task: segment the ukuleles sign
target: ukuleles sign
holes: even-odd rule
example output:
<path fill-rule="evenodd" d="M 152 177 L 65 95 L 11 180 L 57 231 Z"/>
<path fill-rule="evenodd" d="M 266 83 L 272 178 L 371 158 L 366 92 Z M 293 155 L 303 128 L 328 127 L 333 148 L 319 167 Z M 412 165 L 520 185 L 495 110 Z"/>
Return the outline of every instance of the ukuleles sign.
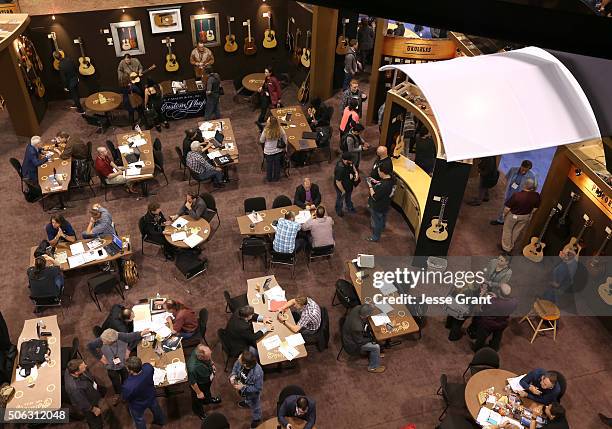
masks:
<path fill-rule="evenodd" d="M 383 44 L 382 55 L 400 58 L 430 60 L 442 60 L 454 58 L 456 55 L 457 44 L 452 40 L 448 39 L 435 39 L 437 40 L 385 36 Z"/>

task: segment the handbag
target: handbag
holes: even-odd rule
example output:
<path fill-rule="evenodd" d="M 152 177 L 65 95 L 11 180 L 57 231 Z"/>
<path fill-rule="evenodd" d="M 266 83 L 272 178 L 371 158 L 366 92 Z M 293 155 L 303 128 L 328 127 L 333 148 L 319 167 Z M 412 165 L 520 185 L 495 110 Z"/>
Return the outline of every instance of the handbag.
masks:
<path fill-rule="evenodd" d="M 280 138 L 277 141 L 277 145 L 275 146 L 279 149 L 285 149 L 286 147 L 286 143 L 284 139 Z"/>
<path fill-rule="evenodd" d="M 48 344 L 46 340 L 32 339 L 23 342 L 20 347 L 19 356 L 19 375 L 26 377 L 30 375 L 32 368 L 45 362 L 47 353 L 49 352 Z"/>

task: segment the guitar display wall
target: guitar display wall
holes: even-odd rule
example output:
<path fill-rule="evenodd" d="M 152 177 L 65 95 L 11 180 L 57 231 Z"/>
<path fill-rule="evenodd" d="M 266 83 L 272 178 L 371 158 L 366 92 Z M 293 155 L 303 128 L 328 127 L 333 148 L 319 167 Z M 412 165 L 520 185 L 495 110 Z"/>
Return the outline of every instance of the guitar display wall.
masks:
<path fill-rule="evenodd" d="M 116 68 L 120 59 L 115 55 L 114 46 L 107 46 L 106 39 L 111 34 L 101 34 L 100 30 L 109 28 L 109 23 L 132 20 L 141 21 L 146 54 L 136 56 L 145 67 L 155 63 L 159 67 L 149 75 L 157 81 L 193 78 L 193 70 L 189 62 L 189 55 L 193 47 L 189 16 L 204 13 L 219 13 L 220 36 L 223 41 L 227 32 L 227 16 L 233 16 L 232 31 L 241 47 L 234 53 L 226 53 L 221 46 L 211 48 L 215 58 L 215 68 L 223 80 L 239 80 L 248 73 L 262 72 L 267 64 L 275 67 L 278 73 L 289 72 L 297 83 L 302 81 L 307 71 L 292 68 L 288 61 L 290 54 L 284 47 L 288 13 L 292 13 L 296 21 L 291 28 L 311 29 L 312 14 L 293 1 L 269 0 L 265 3 L 228 0 L 229 1 L 205 3 L 205 12 L 201 3 L 186 3 L 182 5 L 181 12 L 183 31 L 170 33 L 156 34 L 151 33 L 147 8 L 125 9 L 125 14 L 120 10 L 110 10 L 56 15 L 53 21 L 49 15 L 32 17 L 29 34 L 43 62 L 42 80 L 47 90 L 46 95 L 50 100 L 67 98 L 58 74 L 51 66 L 53 45 L 46 35 L 53 30 L 57 35 L 58 46 L 78 64 L 81 49 L 72 40 L 82 36 L 89 57 L 96 66 L 96 73 L 88 77 L 81 76 L 81 95 L 86 96 L 100 89 L 114 90 L 117 86 Z M 176 40 L 172 47 L 181 66 L 178 72 L 168 73 L 164 67 L 167 48 L 161 41 L 168 36 Z M 265 30 L 268 26 L 268 20 L 261 15 L 268 10 L 272 10 L 272 25 L 279 43 L 275 49 L 264 49 L 262 45 Z M 240 24 L 247 19 L 251 19 L 251 30 L 258 49 L 255 55 L 245 56 L 242 51 L 247 29 Z"/>

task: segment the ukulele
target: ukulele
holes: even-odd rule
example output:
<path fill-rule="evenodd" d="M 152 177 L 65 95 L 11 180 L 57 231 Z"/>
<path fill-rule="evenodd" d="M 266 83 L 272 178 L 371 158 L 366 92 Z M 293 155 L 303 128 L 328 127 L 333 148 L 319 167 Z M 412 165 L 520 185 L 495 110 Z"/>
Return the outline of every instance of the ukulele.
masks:
<path fill-rule="evenodd" d="M 551 210 L 542 230 L 538 237 L 532 237 L 529 244 L 524 247 L 522 252 L 525 257 L 533 262 L 537 263 L 542 261 L 543 257 L 543 251 L 546 246 L 542 239 L 546 231 L 553 216 L 557 213 L 559 209 L 557 207 L 553 207 Z"/>
<path fill-rule="evenodd" d="M 448 199 L 449 198 L 445 196 L 440 198 L 441 206 L 439 216 L 436 217 L 434 216 L 431 221 L 431 225 L 426 231 L 426 236 L 430 239 L 436 241 L 445 241 L 448 237 L 448 222 L 444 221 L 443 218 L 445 209 Z"/>
<path fill-rule="evenodd" d="M 51 32 L 49 36 L 52 40 L 53 41 L 54 49 L 53 53 L 58 53 L 62 59 L 66 56 L 65 55 L 64 51 L 59 48 L 58 45 L 57 41 L 56 34 L 55 32 Z M 60 61 L 54 57 L 53 58 L 53 65 L 54 69 L 59 71 Z"/>
<path fill-rule="evenodd" d="M 580 195 L 573 192 L 570 193 L 570 199 L 567 204 L 565 209 L 562 214 L 559 218 L 557 222 L 557 227 L 560 231 L 564 232 L 564 236 L 569 236 L 570 232 L 570 221 L 568 218 L 568 214 L 571 207 L 573 203 L 578 201 L 580 199 Z"/>
<path fill-rule="evenodd" d="M 123 29 L 123 33 L 124 39 L 122 39 L 121 44 L 121 49 L 125 51 L 127 51 L 131 49 L 131 46 L 130 41 L 128 37 L 126 37 L 126 31 L 127 30 Z"/>
<path fill-rule="evenodd" d="M 268 12 L 267 15 L 268 23 L 268 27 L 265 31 L 264 35 L 263 46 L 268 49 L 275 48 L 277 45 L 277 41 L 275 35 L 275 31 L 271 29 L 271 12 Z"/>
<path fill-rule="evenodd" d="M 95 68 L 91 62 L 90 58 L 85 55 L 84 47 L 81 36 L 77 38 L 80 49 L 81 55 L 79 58 L 79 73 L 84 76 L 88 76 L 95 73 Z"/>
<path fill-rule="evenodd" d="M 198 34 L 199 40 L 201 42 L 205 42 L 206 40 L 206 34 L 203 29 L 203 23 L 204 22 L 200 21 L 200 30 Z"/>
<path fill-rule="evenodd" d="M 608 232 L 608 231 L 612 231 L 608 226 L 606 229 L 607 235 L 606 237 L 595 254 L 594 254 L 592 260 L 591 258 L 590 266 L 594 268 L 598 265 L 600 261 L 600 257 L 604 251 L 609 241 L 612 236 L 612 232 Z"/>
<path fill-rule="evenodd" d="M 285 47 L 287 51 L 291 53 L 293 49 L 294 39 L 293 41 L 293 36 L 290 31 L 290 27 L 292 18 L 288 17 L 287 30 L 287 32 L 285 42 Z"/>
<path fill-rule="evenodd" d="M 133 49 L 137 47 L 137 43 L 135 38 L 133 38 L 131 30 L 131 28 L 128 28 L 129 42 L 131 48 Z"/>
<path fill-rule="evenodd" d="M 227 18 L 228 28 L 228 35 L 224 36 L 226 41 L 224 46 L 224 50 L 229 53 L 235 52 L 238 48 L 235 35 L 232 34 L 231 29 L 231 21 L 230 17 Z"/>
<path fill-rule="evenodd" d="M 172 51 L 172 43 L 170 39 L 168 39 L 170 38 L 166 39 L 166 45 L 168 49 L 168 53 L 166 55 L 166 62 L 165 67 L 166 71 L 170 72 L 174 72 L 178 70 L 179 68 L 179 64 L 177 60 L 176 56 Z"/>
<path fill-rule="evenodd" d="M 299 65 L 300 63 L 300 58 L 302 53 L 302 49 L 299 47 L 299 43 L 301 35 L 301 31 L 298 27 L 296 30 L 295 37 L 295 41 L 294 45 L 293 54 L 291 58 L 291 60 L 295 65 Z"/>
<path fill-rule="evenodd" d="M 310 70 L 309 70 L 297 93 L 297 98 L 298 102 L 303 103 L 304 103 L 308 100 L 309 96 L 309 82 Z"/>
<path fill-rule="evenodd" d="M 251 34 L 251 32 L 250 19 L 247 19 L 248 35 L 247 39 L 246 37 L 245 39 L 244 52 L 245 55 L 253 55 L 255 54 L 257 49 L 256 46 L 255 41 Z"/>
<path fill-rule="evenodd" d="M 310 37 L 311 33 L 308 29 L 306 36 L 306 41 L 305 46 L 302 53 L 300 61 L 303 66 L 307 68 L 311 67 L 310 66 L 311 52 L 309 46 Z"/>
<path fill-rule="evenodd" d="M 348 40 L 345 35 L 346 21 L 343 21 L 342 25 L 343 25 L 342 35 L 339 35 L 337 39 L 337 44 L 336 49 L 335 51 L 337 55 L 345 55 L 348 51 Z"/>
<path fill-rule="evenodd" d="M 583 248 L 582 239 L 584 233 L 593 223 L 593 221 L 587 218 L 585 214 L 585 222 L 582 227 L 579 233 L 576 237 L 572 236 L 569 242 L 563 247 L 563 251 L 573 250 L 578 257 Z"/>

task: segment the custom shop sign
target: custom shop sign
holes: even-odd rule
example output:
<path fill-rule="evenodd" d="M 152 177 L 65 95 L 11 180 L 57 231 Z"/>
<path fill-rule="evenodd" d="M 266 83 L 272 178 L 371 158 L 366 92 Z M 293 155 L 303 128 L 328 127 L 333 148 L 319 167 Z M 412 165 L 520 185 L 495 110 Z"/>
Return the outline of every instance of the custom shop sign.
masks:
<path fill-rule="evenodd" d="M 168 119 L 182 119 L 190 117 L 203 115 L 206 102 L 206 98 L 204 92 L 191 92 L 193 93 L 179 94 L 163 98 L 161 109 L 162 111 Z"/>

